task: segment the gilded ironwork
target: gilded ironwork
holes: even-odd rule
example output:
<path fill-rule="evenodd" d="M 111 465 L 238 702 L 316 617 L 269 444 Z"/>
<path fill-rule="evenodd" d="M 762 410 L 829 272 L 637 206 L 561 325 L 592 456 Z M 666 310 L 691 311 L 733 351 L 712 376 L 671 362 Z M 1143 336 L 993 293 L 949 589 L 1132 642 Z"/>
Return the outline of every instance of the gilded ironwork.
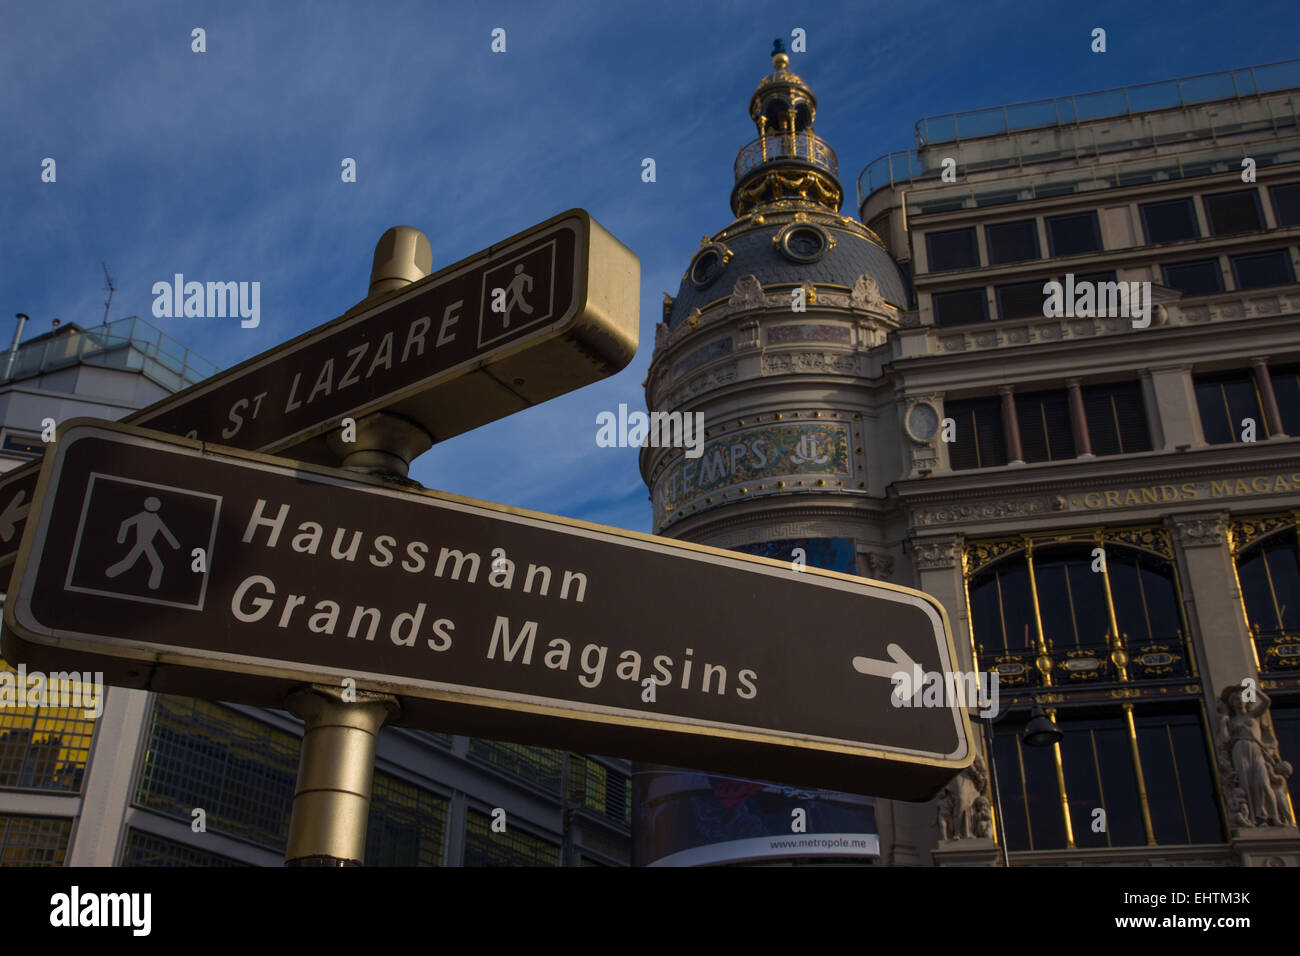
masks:
<path fill-rule="evenodd" d="M 1282 530 L 1300 527 L 1300 511 L 1294 510 L 1286 512 L 1260 515 L 1232 516 L 1229 525 L 1229 544 L 1234 557 L 1264 538 Z"/>
<path fill-rule="evenodd" d="M 972 577 L 999 559 L 1024 548 L 1026 540 L 1032 541 L 1035 547 L 1072 543 L 1117 544 L 1154 554 L 1169 561 L 1173 559 L 1172 543 L 1167 530 L 1160 526 L 1138 526 L 1113 528 L 1086 528 L 1034 533 L 1008 538 L 975 540 L 967 542 L 965 556 L 965 570 L 967 577 Z"/>
<path fill-rule="evenodd" d="M 1065 659 L 1058 664 L 1059 669 L 1065 672 L 1070 681 L 1093 681 L 1104 675 L 1107 669 L 1104 661 L 1091 651 L 1079 649 L 1068 651 L 1064 654 Z"/>
<path fill-rule="evenodd" d="M 1140 678 L 1149 679 L 1171 676 L 1176 673 L 1175 665 L 1184 658 L 1173 646 L 1166 644 L 1148 644 L 1132 658 L 1132 662 L 1140 672 Z M 1182 646 L 1182 633 L 1179 631 L 1180 647 Z"/>
<path fill-rule="evenodd" d="M 1012 655 L 1001 655 L 991 659 L 988 669 L 990 673 L 998 673 L 999 686 L 1015 687 L 1020 686 L 1028 686 L 1030 669 L 1023 661 Z"/>
<path fill-rule="evenodd" d="M 1300 670 L 1300 634 L 1282 629 L 1263 630 L 1256 624 L 1250 629 L 1257 655 L 1263 654 L 1259 663 L 1261 672 Z"/>
<path fill-rule="evenodd" d="M 1172 541 L 1167 530 L 1161 526 L 1141 526 L 1128 528 L 1108 528 L 1103 530 L 1103 542 L 1116 543 L 1152 553 L 1169 560 L 1173 559 Z"/>
<path fill-rule="evenodd" d="M 974 576 L 988 565 L 1009 554 L 1023 549 L 1024 543 L 1022 538 L 1009 538 L 1005 539 L 968 542 L 964 552 L 964 571 L 967 578 Z"/>
<path fill-rule="evenodd" d="M 1050 686 L 1058 681 L 1067 686 L 1191 676 L 1196 674 L 1194 652 L 1187 640 L 1181 588 L 1172 559 L 1172 541 L 1167 531 L 1158 525 L 1126 528 L 1087 528 L 1025 534 L 1021 536 L 968 541 L 961 551 L 966 605 L 975 660 L 988 659 L 990 669 L 997 668 L 1006 687 Z M 1112 588 L 1112 570 L 1105 563 L 1094 569 L 1100 571 L 1107 626 L 1106 634 L 1100 641 L 1069 641 L 1069 647 L 1056 647 L 1044 628 L 1034 553 L 1043 548 L 1069 544 L 1087 547 L 1117 547 L 1148 553 L 1166 562 L 1164 575 L 1173 587 L 1176 621 L 1168 621 L 1165 627 L 1147 617 L 1145 631 L 1135 639 L 1120 629 Z M 989 634 L 979 633 L 970 608 L 971 581 L 1001 560 L 1023 553 L 1031 606 L 1033 638 L 1026 637 L 1029 646 L 1022 650 L 1010 647 L 1011 635 L 1000 633 L 994 621 L 992 644 L 988 643 Z M 1281 655 L 1300 669 L 1300 650 L 1286 649 Z M 998 602 L 1004 601 L 999 583 Z"/>
<path fill-rule="evenodd" d="M 837 176 L 838 162 L 834 149 L 826 142 L 812 132 L 795 133 L 792 139 L 788 134 L 766 134 L 744 145 L 738 153 L 734 166 L 734 172 L 737 180 L 743 179 L 745 175 L 762 165 L 779 160 L 797 160 L 809 163 Z"/>

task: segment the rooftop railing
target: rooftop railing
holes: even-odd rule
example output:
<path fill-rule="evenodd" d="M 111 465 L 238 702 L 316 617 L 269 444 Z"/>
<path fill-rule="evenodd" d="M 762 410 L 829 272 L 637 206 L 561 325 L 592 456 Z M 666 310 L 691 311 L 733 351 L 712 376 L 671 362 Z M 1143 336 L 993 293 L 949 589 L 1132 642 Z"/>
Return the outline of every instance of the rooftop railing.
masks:
<path fill-rule="evenodd" d="M 1230 99 L 1255 98 L 1267 93 L 1300 87 L 1300 58 L 1254 67 L 1197 75 L 1082 94 L 923 118 L 914 127 L 917 149 L 942 143 L 1044 127 L 1069 125 L 1136 113 Z"/>
<path fill-rule="evenodd" d="M 1017 133 L 1033 129 L 1074 127 L 1075 131 L 1043 144 L 1012 139 L 1005 147 L 1005 156 L 990 156 L 981 166 L 1015 166 L 1058 159 L 1096 157 L 1107 151 L 1162 146 L 1165 142 L 1184 141 L 1188 133 L 1276 131 L 1297 126 L 1295 97 L 1280 97 L 1276 94 L 1300 88 L 1300 59 L 1259 66 L 1120 88 L 1093 93 L 926 118 L 916 124 L 917 149 L 892 152 L 869 163 L 857 179 L 858 203 L 882 187 L 939 177 L 941 156 L 925 150 L 938 144 Z M 1095 120 L 1234 99 L 1257 101 L 1265 105 L 1258 118 L 1224 128 L 1222 119 L 1207 113 L 1199 125 L 1171 130 L 1152 124 L 1139 135 L 1130 127 L 1107 129 L 1080 125 Z M 967 163 L 961 165 L 964 172 L 975 171 L 979 166 Z"/>
<path fill-rule="evenodd" d="M 218 370 L 217 366 L 134 315 L 90 329 L 75 329 L 25 343 L 0 355 L 0 382 L 12 382 L 78 364 L 137 370 L 173 391 L 178 391 L 211 376 Z"/>
<path fill-rule="evenodd" d="M 741 148 L 734 165 L 735 179 L 739 181 L 752 170 L 767 163 L 783 159 L 797 159 L 826 170 L 834 175 L 838 175 L 837 157 L 832 147 L 813 133 L 805 132 L 792 134 L 770 134 L 752 141 Z"/>
<path fill-rule="evenodd" d="M 1003 204 L 1115 188 L 1241 171 L 1242 159 L 1249 157 L 1261 169 L 1272 165 L 1300 162 L 1300 135 L 1294 135 L 1265 144 L 1255 143 L 1217 146 L 1154 157 L 1143 157 L 1121 162 L 1100 162 L 1034 175 L 1022 175 L 937 188 L 937 182 L 910 190 L 906 196 L 908 216 Z"/>

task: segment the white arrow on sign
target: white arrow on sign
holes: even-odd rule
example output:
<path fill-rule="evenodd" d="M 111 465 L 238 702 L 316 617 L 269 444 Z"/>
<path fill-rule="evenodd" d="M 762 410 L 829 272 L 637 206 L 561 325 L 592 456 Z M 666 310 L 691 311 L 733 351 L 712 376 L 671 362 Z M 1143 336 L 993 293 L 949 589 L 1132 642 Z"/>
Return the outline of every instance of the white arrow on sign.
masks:
<path fill-rule="evenodd" d="M 19 490 L 0 515 L 0 539 L 7 542 L 14 538 L 17 523 L 26 519 L 30 509 L 30 502 L 25 505 L 20 505 L 26 495 L 25 490 Z"/>
<path fill-rule="evenodd" d="M 919 678 L 919 669 L 911 657 L 898 644 L 890 642 L 887 646 L 887 652 L 894 662 L 885 661 L 859 656 L 854 657 L 852 661 L 854 669 L 861 673 L 893 680 L 895 684 L 893 695 L 901 703 L 920 692 L 922 682 Z M 907 682 L 894 679 L 901 673 L 907 677 Z M 905 698 L 902 691 L 909 686 L 912 692 Z"/>

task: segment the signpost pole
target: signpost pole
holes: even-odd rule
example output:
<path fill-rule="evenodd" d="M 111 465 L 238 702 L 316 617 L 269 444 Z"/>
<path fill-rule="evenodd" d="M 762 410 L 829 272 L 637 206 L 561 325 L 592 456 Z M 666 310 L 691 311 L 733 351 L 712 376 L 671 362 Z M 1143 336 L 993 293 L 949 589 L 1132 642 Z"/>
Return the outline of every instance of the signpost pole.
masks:
<path fill-rule="evenodd" d="M 395 696 L 315 683 L 289 696 L 288 710 L 305 723 L 286 854 L 286 866 L 361 866 L 363 861 L 379 728 L 400 710 Z M 406 479 L 410 461 L 433 445 L 431 437 L 414 422 L 382 411 L 356 421 L 354 441 L 344 441 L 341 431 L 331 436 L 330 447 L 348 470 Z M 429 275 L 433 262 L 427 237 L 413 227 L 401 226 L 387 230 L 377 245 L 370 281 L 370 297 L 382 294 Z"/>

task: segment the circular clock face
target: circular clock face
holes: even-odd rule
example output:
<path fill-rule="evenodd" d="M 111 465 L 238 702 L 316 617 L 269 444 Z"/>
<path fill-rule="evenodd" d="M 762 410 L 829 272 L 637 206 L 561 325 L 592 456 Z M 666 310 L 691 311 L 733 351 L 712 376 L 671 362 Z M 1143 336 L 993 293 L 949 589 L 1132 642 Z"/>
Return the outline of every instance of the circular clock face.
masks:
<path fill-rule="evenodd" d="M 911 408 L 907 415 L 906 421 L 907 429 L 911 436 L 918 441 L 927 441 L 935 434 L 938 424 L 938 414 L 932 406 L 926 403 L 918 403 Z"/>

